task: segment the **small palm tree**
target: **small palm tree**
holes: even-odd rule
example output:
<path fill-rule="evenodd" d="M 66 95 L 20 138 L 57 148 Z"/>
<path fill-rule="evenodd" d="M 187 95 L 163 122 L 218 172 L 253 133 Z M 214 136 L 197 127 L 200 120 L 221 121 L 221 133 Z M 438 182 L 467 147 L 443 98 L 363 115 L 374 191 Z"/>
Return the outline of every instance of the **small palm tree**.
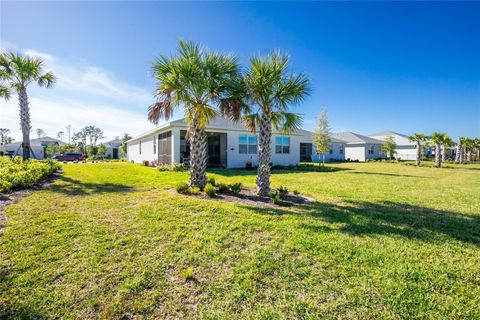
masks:
<path fill-rule="evenodd" d="M 463 137 L 459 137 L 456 146 L 455 163 L 463 163 L 463 147 L 462 143 L 464 139 Z"/>
<path fill-rule="evenodd" d="M 420 165 L 422 157 L 422 150 L 421 150 L 423 142 L 426 140 L 426 136 L 423 134 L 417 134 L 417 133 L 409 137 L 409 141 L 411 142 L 415 142 L 416 144 L 417 153 L 416 154 L 416 164 L 417 166 Z"/>
<path fill-rule="evenodd" d="M 465 138 L 463 143 L 465 151 L 466 157 L 466 161 L 471 162 L 472 160 L 472 154 L 474 150 L 475 146 L 475 140 L 471 138 Z"/>
<path fill-rule="evenodd" d="M 30 134 L 31 128 L 30 113 L 27 90 L 28 85 L 32 83 L 36 83 L 41 87 L 43 86 L 50 87 L 55 83 L 56 79 L 54 75 L 50 72 L 44 73 L 43 70 L 44 63 L 41 59 L 24 56 L 20 54 L 11 52 L 0 54 L 0 96 L 7 100 L 10 98 L 12 91 L 16 92 L 18 96 L 20 109 L 20 119 L 23 142 L 22 140 L 23 158 L 25 160 L 30 158 Z"/>
<path fill-rule="evenodd" d="M 436 132 L 429 137 L 431 142 L 435 147 L 435 166 L 437 167 L 441 167 L 442 160 L 441 151 L 441 147 L 444 143 L 445 139 L 448 136 L 444 133 L 440 133 Z"/>
<path fill-rule="evenodd" d="M 445 161 L 447 156 L 447 149 L 450 147 L 454 146 L 455 144 L 453 140 L 445 134 L 444 140 L 442 146 L 442 160 Z"/>
<path fill-rule="evenodd" d="M 234 100 L 230 101 L 230 89 L 234 88 L 233 83 L 238 82 L 241 77 L 239 64 L 237 59 L 233 55 L 208 51 L 196 43 L 179 40 L 178 55 L 169 57 L 162 55 L 154 62 L 152 67 L 155 80 L 157 84 L 156 95 L 159 100 L 148 109 L 148 119 L 153 123 L 158 124 L 159 119 L 170 119 L 175 109 L 183 107 L 185 111 L 187 126 L 187 134 L 190 144 L 190 186 L 203 188 L 206 184 L 207 140 L 205 128 L 208 124 L 218 113 L 218 109 L 223 102 L 224 107 L 235 105 Z"/>
<path fill-rule="evenodd" d="M 242 119 L 245 125 L 253 132 L 258 131 L 259 137 L 258 145 L 257 188 L 257 195 L 267 196 L 270 191 L 271 138 L 272 134 L 272 127 L 287 133 L 295 130 L 301 125 L 301 115 L 294 113 L 288 112 L 289 107 L 302 101 L 310 92 L 309 80 L 302 74 L 288 74 L 289 64 L 289 57 L 277 51 L 264 57 L 258 56 L 250 58 L 250 65 L 244 77 L 246 99 L 248 106 L 243 109 L 244 113 Z M 240 110 L 239 105 L 234 111 Z"/>

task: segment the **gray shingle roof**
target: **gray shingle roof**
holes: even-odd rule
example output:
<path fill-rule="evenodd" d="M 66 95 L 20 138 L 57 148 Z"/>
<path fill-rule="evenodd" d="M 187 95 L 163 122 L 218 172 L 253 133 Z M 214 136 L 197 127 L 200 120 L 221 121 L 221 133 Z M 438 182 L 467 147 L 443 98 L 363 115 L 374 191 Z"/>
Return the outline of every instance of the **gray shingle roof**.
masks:
<path fill-rule="evenodd" d="M 395 132 L 394 131 L 386 130 L 387 131 L 383 131 L 368 135 L 371 137 L 379 136 L 383 136 L 396 135 L 401 136 L 407 138 L 409 137 L 406 135 Z"/>
<path fill-rule="evenodd" d="M 115 139 L 104 143 L 102 144 L 106 147 L 119 147 L 117 146 L 122 145 L 123 141 L 123 140 L 119 138 L 117 139 Z"/>
<path fill-rule="evenodd" d="M 334 133 L 333 132 L 332 137 L 345 141 L 348 143 L 357 144 L 363 144 L 367 143 L 372 144 L 381 144 L 385 143 L 383 141 L 359 134 L 351 132 L 340 132 L 338 133 Z"/>
<path fill-rule="evenodd" d="M 31 139 L 30 142 L 31 147 L 46 146 L 51 143 L 59 143 L 57 144 L 62 145 L 66 144 L 63 141 L 49 137 L 41 137 L 43 138 L 39 138 Z M 22 143 L 22 141 L 18 141 L 10 144 L 3 145 L 3 147 L 19 147 Z"/>

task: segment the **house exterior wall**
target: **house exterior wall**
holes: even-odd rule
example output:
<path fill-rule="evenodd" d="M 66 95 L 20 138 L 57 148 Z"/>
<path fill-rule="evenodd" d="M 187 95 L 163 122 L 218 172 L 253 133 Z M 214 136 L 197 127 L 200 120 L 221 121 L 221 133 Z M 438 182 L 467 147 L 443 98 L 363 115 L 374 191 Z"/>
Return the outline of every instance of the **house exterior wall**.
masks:
<path fill-rule="evenodd" d="M 365 146 L 364 144 L 347 144 L 345 147 L 345 159 L 354 161 L 355 160 L 361 161 L 365 161 L 365 157 L 366 153 Z"/>
<path fill-rule="evenodd" d="M 371 136 L 371 137 L 385 141 L 389 136 L 393 136 L 394 140 L 396 144 L 397 145 L 395 149 L 396 153 L 395 156 L 397 159 L 406 160 L 415 160 L 416 158 L 416 149 L 415 144 L 410 142 L 408 138 L 401 135 L 395 134 L 391 134 L 393 135 L 387 135 Z"/>
<path fill-rule="evenodd" d="M 381 151 L 381 145 L 377 144 L 366 144 L 365 147 L 365 159 L 364 161 L 381 158 L 386 158 L 386 157 Z M 372 147 L 373 149 L 373 153 L 371 154 L 368 153 L 368 149 L 369 151 Z"/>
<path fill-rule="evenodd" d="M 328 153 L 323 155 L 321 153 L 320 155 L 316 153 L 315 144 L 313 144 L 312 157 L 312 161 L 315 162 L 323 162 L 323 157 L 325 160 L 325 162 L 336 161 L 334 160 L 344 161 L 345 159 L 345 144 L 341 143 L 332 143 L 332 153 Z"/>
<path fill-rule="evenodd" d="M 31 146 L 31 148 L 33 152 L 33 155 L 31 151 L 30 154 L 30 158 L 40 160 L 45 158 L 44 152 L 44 148 L 41 146 Z M 17 152 L 16 155 L 20 157 L 23 156 L 23 150 L 21 147 L 15 146 L 1 146 L 0 150 L 12 152 Z"/>
<path fill-rule="evenodd" d="M 159 134 L 157 133 L 151 135 L 127 144 L 127 158 L 129 162 L 142 163 L 143 160 L 147 160 L 150 162 L 154 160 L 158 160 L 158 154 L 153 152 L 153 137 Z M 140 143 L 141 145 L 141 153 L 140 150 Z M 157 147 L 157 153 L 158 151 L 158 145 Z"/>

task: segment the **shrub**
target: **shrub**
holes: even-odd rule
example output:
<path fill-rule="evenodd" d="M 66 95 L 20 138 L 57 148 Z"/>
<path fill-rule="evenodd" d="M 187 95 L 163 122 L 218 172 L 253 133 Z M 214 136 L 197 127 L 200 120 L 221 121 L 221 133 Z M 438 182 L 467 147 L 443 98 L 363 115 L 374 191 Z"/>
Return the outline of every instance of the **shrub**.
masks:
<path fill-rule="evenodd" d="M 216 184 L 215 177 L 211 176 L 208 176 L 207 179 L 207 184 L 211 184 L 212 186 L 216 186 Z"/>
<path fill-rule="evenodd" d="M 219 185 L 218 183 L 218 192 L 223 193 L 225 193 L 229 191 L 229 187 L 228 185 L 224 183 L 220 183 Z"/>
<path fill-rule="evenodd" d="M 142 163 L 144 166 L 149 166 L 149 161 L 147 160 L 143 160 Z"/>
<path fill-rule="evenodd" d="M 24 187 L 28 187 L 32 186 L 44 178 L 50 175 L 61 168 L 60 162 L 51 159 L 39 160 L 32 159 L 24 161 L 18 157 L 12 159 L 8 157 L 0 157 L 0 192 L 7 192 L 14 188 Z"/>
<path fill-rule="evenodd" d="M 188 189 L 188 194 L 192 195 L 196 195 L 200 193 L 200 188 L 196 187 L 192 187 Z"/>
<path fill-rule="evenodd" d="M 272 201 L 274 204 L 278 204 L 282 203 L 283 198 L 281 196 L 278 192 L 275 192 L 271 195 Z"/>
<path fill-rule="evenodd" d="M 288 189 L 286 187 L 280 186 L 277 190 L 280 195 L 281 195 L 282 199 L 284 199 L 287 195 L 288 193 Z"/>
<path fill-rule="evenodd" d="M 174 163 L 176 164 L 160 164 L 156 167 L 158 171 L 182 171 L 186 170 L 186 166 L 183 164 L 178 164 Z"/>
<path fill-rule="evenodd" d="M 294 195 L 300 195 L 300 191 L 295 189 L 296 190 L 293 190 Z"/>
<path fill-rule="evenodd" d="M 245 165 L 245 169 L 249 170 L 253 169 L 253 163 L 251 159 L 247 160 Z"/>
<path fill-rule="evenodd" d="M 179 182 L 175 187 L 175 188 L 178 193 L 182 193 L 184 194 L 188 192 L 189 188 L 188 184 L 184 182 Z"/>
<path fill-rule="evenodd" d="M 238 194 L 241 191 L 242 187 L 242 183 L 232 183 L 234 184 L 230 184 L 229 187 L 230 191 L 234 194 Z"/>
<path fill-rule="evenodd" d="M 214 186 L 211 184 L 209 183 L 208 182 L 204 188 L 205 193 L 210 197 L 214 197 L 216 194 L 216 190 Z"/>

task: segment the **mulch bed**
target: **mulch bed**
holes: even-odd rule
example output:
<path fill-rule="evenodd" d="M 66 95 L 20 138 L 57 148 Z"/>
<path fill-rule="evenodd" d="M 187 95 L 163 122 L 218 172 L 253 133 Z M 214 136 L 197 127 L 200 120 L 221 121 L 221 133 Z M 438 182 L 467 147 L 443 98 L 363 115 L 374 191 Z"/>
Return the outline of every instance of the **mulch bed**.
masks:
<path fill-rule="evenodd" d="M 2 233 L 2 228 L 4 224 L 8 219 L 5 213 L 7 207 L 11 204 L 16 203 L 20 200 L 32 194 L 34 191 L 39 190 L 53 183 L 63 172 L 59 171 L 54 173 L 50 176 L 42 180 L 34 186 L 28 188 L 20 189 L 15 190 L 9 193 L 0 193 L 0 236 Z"/>
<path fill-rule="evenodd" d="M 276 208 L 296 205 L 303 204 L 314 201 L 314 199 L 305 196 L 299 195 L 295 195 L 290 193 L 286 196 L 284 200 L 277 204 L 273 203 L 271 198 L 267 197 L 258 196 L 255 189 L 251 188 L 242 188 L 241 192 L 237 194 L 229 193 L 217 193 L 215 196 L 211 197 L 202 192 L 198 194 L 193 195 L 187 194 L 181 194 L 185 196 L 192 197 L 210 200 L 221 200 L 231 202 L 239 203 L 251 206 L 266 208 Z M 168 190 L 173 193 L 178 194 L 175 189 L 171 188 Z"/>

